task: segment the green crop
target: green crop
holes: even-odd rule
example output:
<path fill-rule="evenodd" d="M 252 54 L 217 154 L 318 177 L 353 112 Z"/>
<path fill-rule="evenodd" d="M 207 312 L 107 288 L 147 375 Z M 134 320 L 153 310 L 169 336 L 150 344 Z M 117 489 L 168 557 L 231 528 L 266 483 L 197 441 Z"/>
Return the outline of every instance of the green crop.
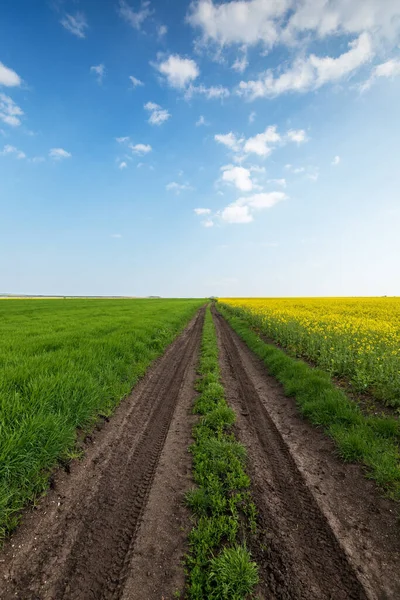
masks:
<path fill-rule="evenodd" d="M 203 301 L 199 300 L 136 300 L 132 299 L 108 300 L 92 300 L 61 299 L 57 300 L 0 300 L 0 539 L 16 525 L 20 510 L 47 488 L 50 473 L 60 459 L 66 460 L 75 455 L 76 433 L 77 427 L 88 431 L 100 416 L 108 416 L 123 397 L 127 395 L 152 362 L 185 326 Z"/>

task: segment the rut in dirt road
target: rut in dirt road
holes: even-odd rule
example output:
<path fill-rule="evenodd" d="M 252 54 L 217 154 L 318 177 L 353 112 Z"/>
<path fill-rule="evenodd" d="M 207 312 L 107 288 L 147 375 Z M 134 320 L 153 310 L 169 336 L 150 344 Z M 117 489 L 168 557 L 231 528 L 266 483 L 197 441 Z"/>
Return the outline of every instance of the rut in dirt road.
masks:
<path fill-rule="evenodd" d="M 305 481 L 260 396 L 256 382 L 249 373 L 239 351 L 239 340 L 223 317 L 213 311 L 219 339 L 223 382 L 225 386 L 227 399 L 238 414 L 238 432 L 240 440 L 248 447 L 249 459 L 249 473 L 252 479 L 254 499 L 258 508 L 260 529 L 258 540 L 253 543 L 252 552 L 260 567 L 261 593 L 265 598 L 321 600 L 328 599 L 342 600 L 355 599 L 360 600 L 368 597 L 363 587 Z"/>
<path fill-rule="evenodd" d="M 182 335 L 174 342 L 148 375 L 135 389 L 131 397 L 124 402 L 131 406 L 120 419 L 113 417 L 108 424 L 110 431 L 105 433 L 86 461 L 84 471 L 78 464 L 76 477 L 71 473 L 61 513 L 54 509 L 42 514 L 42 522 L 25 535 L 20 552 L 9 550 L 4 573 L 0 567 L 1 587 L 6 580 L 5 590 L 0 593 L 1 599 L 46 600 L 117 599 L 123 597 L 125 584 L 131 575 L 129 569 L 135 549 L 135 541 L 153 482 L 158 464 L 175 410 L 181 389 L 187 379 L 189 368 L 193 371 L 200 343 L 204 314 L 203 308 Z M 129 598 L 142 598 L 140 589 L 135 591 Z"/>

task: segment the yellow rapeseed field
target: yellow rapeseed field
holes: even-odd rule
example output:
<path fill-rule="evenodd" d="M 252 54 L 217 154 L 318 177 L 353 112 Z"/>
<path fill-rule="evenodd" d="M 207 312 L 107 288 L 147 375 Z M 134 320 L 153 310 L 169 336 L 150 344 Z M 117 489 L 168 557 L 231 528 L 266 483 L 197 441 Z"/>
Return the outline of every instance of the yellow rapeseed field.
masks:
<path fill-rule="evenodd" d="M 244 317 L 261 332 L 294 354 L 312 361 L 333 375 L 347 378 L 357 391 L 368 391 L 391 405 L 400 406 L 400 298 L 374 298 L 223 298 L 218 300 L 230 309 Z"/>

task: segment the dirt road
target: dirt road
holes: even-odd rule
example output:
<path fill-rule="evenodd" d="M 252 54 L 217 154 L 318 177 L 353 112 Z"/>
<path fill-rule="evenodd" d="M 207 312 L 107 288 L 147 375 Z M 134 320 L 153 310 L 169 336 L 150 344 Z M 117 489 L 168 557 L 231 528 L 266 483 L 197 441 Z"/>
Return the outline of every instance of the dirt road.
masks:
<path fill-rule="evenodd" d="M 252 480 L 254 498 L 258 509 L 261 529 L 257 539 L 253 541 L 252 551 L 260 566 L 261 583 L 260 592 L 263 598 L 320 600 L 371 599 L 400 599 L 400 556 L 399 525 L 396 517 L 397 505 L 380 497 L 373 483 L 365 479 L 359 465 L 346 465 L 337 458 L 332 441 L 301 418 L 293 400 L 286 397 L 277 381 L 267 375 L 265 367 L 241 341 L 222 317 L 214 312 L 219 342 L 222 373 L 228 401 L 237 413 L 237 435 L 248 450 L 248 472 Z"/>
<path fill-rule="evenodd" d="M 0 557 L 0 599 L 5 600 L 13 599 L 34 600 L 112 599 L 149 600 L 173 597 L 174 590 L 182 590 L 184 585 L 183 559 L 190 522 L 183 501 L 183 494 L 191 486 L 191 463 L 187 448 L 191 442 L 191 408 L 194 396 L 194 380 L 204 315 L 203 309 L 118 409 L 113 417 L 95 437 L 82 462 L 75 461 L 70 475 L 59 473 L 52 490 L 40 504 L 39 510 L 30 512 Z"/>
<path fill-rule="evenodd" d="M 35 509 L 27 510 L 21 525 L 0 553 L 0 600 L 172 600 L 175 592 L 184 590 L 184 569 L 182 564 L 191 523 L 183 501 L 184 494 L 192 485 L 190 456 L 188 452 L 194 420 L 191 409 L 195 394 L 194 385 L 204 314 L 202 309 L 188 327 L 153 366 L 127 399 L 122 402 L 109 422 L 92 436 L 83 460 L 72 462 L 70 472 L 58 471 L 52 488 Z M 337 457 L 332 441 L 301 417 L 292 399 L 286 397 L 277 381 L 268 375 L 264 366 L 239 339 L 224 319 L 214 312 L 220 351 L 220 361 L 227 399 L 237 413 L 236 434 L 248 450 L 248 472 L 252 480 L 252 491 L 259 515 L 259 532 L 250 542 L 250 548 L 260 568 L 259 598 L 282 600 L 398 600 L 400 596 L 400 554 L 398 506 L 380 496 L 373 482 L 367 480 L 358 465 L 346 465 Z"/>

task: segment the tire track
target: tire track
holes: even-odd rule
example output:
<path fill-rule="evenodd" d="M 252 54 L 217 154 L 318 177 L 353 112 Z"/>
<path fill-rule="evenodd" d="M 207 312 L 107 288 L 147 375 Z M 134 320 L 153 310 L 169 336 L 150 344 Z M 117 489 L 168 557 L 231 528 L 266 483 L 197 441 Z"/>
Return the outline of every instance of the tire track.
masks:
<path fill-rule="evenodd" d="M 39 538 L 32 535 L 38 532 L 39 524 L 35 523 L 36 531 L 25 532 L 26 541 L 19 552 L 13 552 L 5 574 L 0 571 L 0 577 L 7 582 L 5 594 L 0 593 L 2 599 L 20 598 L 24 600 L 74 600 L 89 599 L 118 600 L 123 593 L 135 547 L 135 541 L 178 399 L 179 393 L 199 347 L 204 314 L 202 309 L 186 330 L 171 346 L 133 393 L 129 409 L 122 419 L 111 419 L 108 432 L 104 434 L 84 465 L 78 465 L 76 482 L 72 474 L 68 490 L 63 490 L 65 501 L 61 515 L 58 510 L 44 511 Z"/>
<path fill-rule="evenodd" d="M 219 339 L 222 374 L 228 401 L 238 412 L 238 432 L 240 440 L 248 447 L 249 459 L 249 471 L 253 484 L 253 492 L 259 515 L 259 527 L 258 539 L 252 541 L 252 552 L 260 566 L 261 585 L 260 590 L 265 598 L 321 600 L 327 599 L 342 600 L 352 599 L 359 600 L 369 597 L 308 486 L 279 431 L 268 412 L 265 395 L 261 400 L 260 394 L 261 386 L 249 371 L 243 359 L 244 348 L 224 318 L 214 310 L 214 315 Z"/>

